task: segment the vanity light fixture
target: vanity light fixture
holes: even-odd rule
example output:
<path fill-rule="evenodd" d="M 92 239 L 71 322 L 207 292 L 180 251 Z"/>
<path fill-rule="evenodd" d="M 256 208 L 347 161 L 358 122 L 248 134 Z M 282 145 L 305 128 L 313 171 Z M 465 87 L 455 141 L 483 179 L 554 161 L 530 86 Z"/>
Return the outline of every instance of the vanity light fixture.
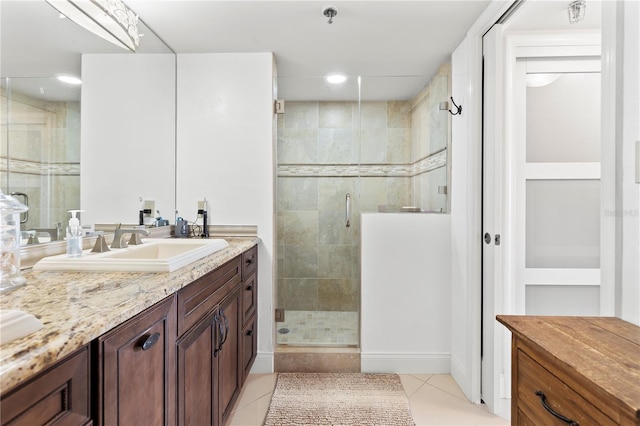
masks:
<path fill-rule="evenodd" d="M 62 82 L 74 85 L 80 85 L 82 82 L 79 78 L 71 76 L 65 75 L 64 75 L 57 76 L 57 79 Z"/>
<path fill-rule="evenodd" d="M 330 74 L 325 77 L 325 78 L 328 83 L 335 84 L 339 84 L 344 83 L 347 79 L 346 75 L 341 74 L 333 73 L 335 74 Z"/>
<path fill-rule="evenodd" d="M 569 21 L 571 25 L 580 21 L 584 20 L 586 9 L 586 0 L 576 0 L 569 3 L 567 8 Z"/>
<path fill-rule="evenodd" d="M 98 36 L 122 48 L 135 52 L 139 44 L 138 23 L 138 16 L 121 0 L 45 0 L 54 8 L 69 19 Z"/>

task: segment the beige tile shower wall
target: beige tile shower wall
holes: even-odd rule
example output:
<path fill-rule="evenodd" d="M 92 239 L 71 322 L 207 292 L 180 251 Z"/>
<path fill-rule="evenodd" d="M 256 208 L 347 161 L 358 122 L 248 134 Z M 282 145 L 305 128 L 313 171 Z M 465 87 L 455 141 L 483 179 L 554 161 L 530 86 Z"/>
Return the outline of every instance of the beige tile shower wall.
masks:
<path fill-rule="evenodd" d="M 11 94 L 10 106 L 11 118 L 3 107 L 7 104 L 6 92 L 2 91 L 2 133 L 8 135 L 7 141 L 3 141 L 1 164 L 1 182 L 3 190 L 23 192 L 29 196 L 29 221 L 21 227 L 26 230 L 35 227 L 54 227 L 57 222 L 64 224 L 68 215 L 66 210 L 80 207 L 79 169 L 80 147 L 80 102 L 46 102 L 15 93 Z"/>
<path fill-rule="evenodd" d="M 278 177 L 278 212 L 277 217 L 279 253 L 278 266 L 278 306 L 290 310 L 313 310 L 356 311 L 360 303 L 359 280 L 359 219 L 361 211 L 377 211 L 379 205 L 400 207 L 407 204 L 411 197 L 411 180 L 407 177 L 363 177 L 343 176 L 337 173 L 321 177 Z M 410 105 L 407 101 L 389 102 L 362 102 L 360 112 L 356 102 L 286 102 L 285 114 L 278 116 L 278 165 L 341 165 L 355 169 L 360 164 L 408 164 L 411 156 L 411 138 Z M 348 192 L 352 197 L 352 216 L 350 228 L 345 227 L 345 197 Z"/>
<path fill-rule="evenodd" d="M 449 151 L 451 128 L 451 116 L 448 111 L 439 109 L 440 102 L 448 101 L 451 110 L 450 94 L 451 90 L 451 63 L 445 63 L 422 91 L 411 101 L 412 149 L 411 161 L 415 163 L 433 156 L 445 149 Z M 437 186 L 447 186 L 450 167 L 450 162 L 446 161 L 439 169 L 430 170 L 412 177 L 414 203 L 424 211 L 448 211 L 448 195 L 438 193 Z M 449 156 L 447 151 L 446 157 L 448 161 Z"/>

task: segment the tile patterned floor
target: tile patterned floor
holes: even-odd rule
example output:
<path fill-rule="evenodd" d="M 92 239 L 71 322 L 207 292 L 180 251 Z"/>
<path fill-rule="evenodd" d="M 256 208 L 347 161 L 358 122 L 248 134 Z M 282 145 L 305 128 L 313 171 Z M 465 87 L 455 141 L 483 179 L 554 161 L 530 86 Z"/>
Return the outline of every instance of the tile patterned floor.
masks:
<path fill-rule="evenodd" d="M 327 346 L 356 346 L 360 343 L 358 333 L 359 327 L 359 317 L 358 312 L 320 311 L 301 311 L 285 310 L 285 321 L 277 323 L 277 344 L 284 345 Z M 288 330 L 287 334 L 279 331 L 284 329 Z"/>
<path fill-rule="evenodd" d="M 409 400 L 414 420 L 417 426 L 442 425 L 509 425 L 509 421 L 493 415 L 487 411 L 484 405 L 477 405 L 469 402 L 450 375 L 412 375 L 400 374 L 402 383 Z M 250 374 L 226 426 L 260 426 L 263 422 L 270 403 L 276 380 L 276 374 Z"/>

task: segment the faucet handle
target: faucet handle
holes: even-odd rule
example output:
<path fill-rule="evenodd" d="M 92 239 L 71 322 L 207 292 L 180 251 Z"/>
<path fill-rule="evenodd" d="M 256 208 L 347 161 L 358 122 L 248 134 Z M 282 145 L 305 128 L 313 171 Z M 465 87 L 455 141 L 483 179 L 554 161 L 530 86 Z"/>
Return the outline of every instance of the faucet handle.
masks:
<path fill-rule="evenodd" d="M 98 235 L 96 242 L 91 252 L 97 253 L 106 252 L 110 251 L 110 250 L 106 242 L 104 235 Z"/>
<path fill-rule="evenodd" d="M 128 242 L 129 245 L 138 245 L 143 244 L 140 233 L 132 233 L 130 238 Z"/>

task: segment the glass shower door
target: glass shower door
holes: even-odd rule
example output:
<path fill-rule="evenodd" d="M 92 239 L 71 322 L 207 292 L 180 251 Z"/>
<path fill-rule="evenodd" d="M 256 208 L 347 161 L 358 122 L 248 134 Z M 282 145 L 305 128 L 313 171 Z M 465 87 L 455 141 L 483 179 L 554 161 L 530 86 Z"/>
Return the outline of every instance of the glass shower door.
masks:
<path fill-rule="evenodd" d="M 277 307 L 284 313 L 284 321 L 276 323 L 278 345 L 313 346 L 357 346 L 359 342 L 359 288 L 358 211 L 359 109 L 357 77 L 350 77 L 340 86 L 331 86 L 320 77 L 312 77 L 301 83 L 318 87 L 318 96 L 314 99 L 296 99 L 294 95 L 285 98 L 285 112 L 278 115 L 276 220 L 278 245 L 277 284 Z"/>

